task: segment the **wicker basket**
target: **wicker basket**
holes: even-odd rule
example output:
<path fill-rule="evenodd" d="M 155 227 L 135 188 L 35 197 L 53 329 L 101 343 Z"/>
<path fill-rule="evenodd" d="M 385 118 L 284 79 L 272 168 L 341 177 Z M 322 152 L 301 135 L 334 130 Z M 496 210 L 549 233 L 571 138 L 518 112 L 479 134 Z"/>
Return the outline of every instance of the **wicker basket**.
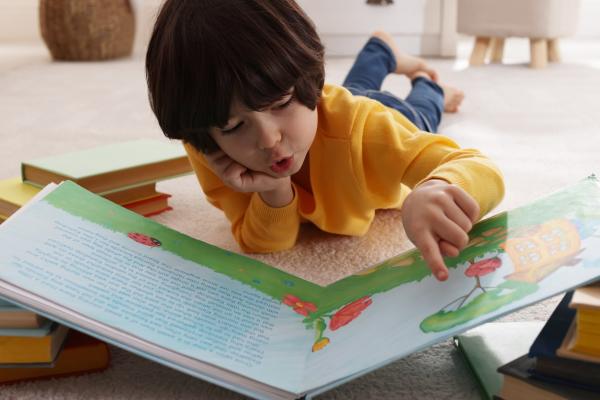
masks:
<path fill-rule="evenodd" d="M 53 58 L 57 60 L 102 60 L 116 58 L 130 55 L 133 47 L 135 24 L 134 14 L 129 0 L 40 0 L 39 6 L 40 26 L 42 36 Z"/>

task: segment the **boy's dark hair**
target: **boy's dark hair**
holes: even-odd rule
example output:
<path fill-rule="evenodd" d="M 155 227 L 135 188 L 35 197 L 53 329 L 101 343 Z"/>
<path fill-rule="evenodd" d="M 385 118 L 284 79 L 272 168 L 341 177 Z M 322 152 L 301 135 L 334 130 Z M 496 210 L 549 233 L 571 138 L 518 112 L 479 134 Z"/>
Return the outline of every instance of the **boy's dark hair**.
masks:
<path fill-rule="evenodd" d="M 316 108 L 324 82 L 323 47 L 311 21 L 294 0 L 167 0 L 159 13 L 146 54 L 146 73 L 151 107 L 165 135 L 170 138 L 183 140 L 206 154 L 219 148 L 208 133 L 209 127 L 227 125 L 232 98 L 236 97 L 251 110 L 260 110 L 285 96 L 293 86 L 296 100 L 310 109 Z"/>

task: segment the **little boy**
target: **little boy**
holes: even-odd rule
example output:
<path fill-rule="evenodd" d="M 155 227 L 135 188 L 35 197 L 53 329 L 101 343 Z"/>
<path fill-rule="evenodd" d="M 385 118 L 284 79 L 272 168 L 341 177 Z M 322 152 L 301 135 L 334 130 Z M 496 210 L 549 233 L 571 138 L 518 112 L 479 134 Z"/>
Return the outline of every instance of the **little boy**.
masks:
<path fill-rule="evenodd" d="M 233 233 L 242 250 L 252 252 L 273 252 L 294 246 L 301 222 L 310 222 L 326 232 L 357 236 L 367 232 L 377 209 L 402 208 L 403 225 L 410 240 L 421 250 L 423 257 L 437 278 L 444 281 L 448 274 L 442 256 L 455 256 L 466 246 L 471 225 L 501 201 L 504 189 L 500 171 L 476 149 L 461 149 L 449 138 L 434 133 L 444 110 L 456 111 L 462 99 L 461 91 L 436 84 L 437 76 L 422 60 L 400 53 L 386 34 L 376 33 L 359 55 L 343 86 L 324 84 L 323 47 L 310 20 L 293 0 L 167 0 L 158 17 L 145 59 L 151 106 L 165 135 L 183 141 L 202 188 L 211 203 L 222 210 L 231 223 Z M 379 89 L 385 75 L 395 71 L 411 78 L 413 88 L 405 101 Z"/>

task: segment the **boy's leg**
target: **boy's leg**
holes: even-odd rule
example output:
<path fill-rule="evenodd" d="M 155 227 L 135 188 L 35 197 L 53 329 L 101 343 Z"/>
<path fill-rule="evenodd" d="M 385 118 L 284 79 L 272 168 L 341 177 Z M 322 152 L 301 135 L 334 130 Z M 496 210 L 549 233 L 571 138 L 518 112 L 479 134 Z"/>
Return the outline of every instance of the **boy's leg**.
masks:
<path fill-rule="evenodd" d="M 366 91 L 380 90 L 383 81 L 385 77 L 396 69 L 396 61 L 393 53 L 390 47 L 382 40 L 376 37 L 371 37 L 359 53 L 343 84 L 343 86 L 350 90 L 354 95 L 364 95 Z"/>
<path fill-rule="evenodd" d="M 427 78 L 423 77 L 417 77 L 411 81 L 412 89 L 404 101 L 416 110 L 427 129 L 426 130 L 433 133 L 437 132 L 444 110 L 444 91 L 441 86 Z"/>
<path fill-rule="evenodd" d="M 405 100 L 401 99 L 389 92 L 385 91 L 369 90 L 364 92 L 365 96 L 378 101 L 388 107 L 395 109 L 405 116 L 421 130 L 436 133 L 439 125 L 444 108 L 444 93 L 441 87 L 433 81 L 423 77 L 417 77 L 411 81 L 412 88 L 408 96 Z"/>

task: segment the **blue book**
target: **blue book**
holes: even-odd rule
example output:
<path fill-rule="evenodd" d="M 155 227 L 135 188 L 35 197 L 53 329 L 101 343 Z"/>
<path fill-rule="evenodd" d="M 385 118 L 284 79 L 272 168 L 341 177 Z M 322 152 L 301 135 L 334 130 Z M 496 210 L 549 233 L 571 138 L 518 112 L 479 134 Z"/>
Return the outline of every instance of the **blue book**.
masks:
<path fill-rule="evenodd" d="M 540 357 L 557 358 L 556 351 L 561 345 L 577 312 L 573 309 L 568 307 L 573 295 L 573 291 L 568 291 L 555 309 L 537 337 L 529 349 L 529 357 Z"/>
<path fill-rule="evenodd" d="M 11 308 L 16 308 L 19 306 L 17 306 L 12 303 L 1 298 L 0 299 L 0 311 Z"/>

